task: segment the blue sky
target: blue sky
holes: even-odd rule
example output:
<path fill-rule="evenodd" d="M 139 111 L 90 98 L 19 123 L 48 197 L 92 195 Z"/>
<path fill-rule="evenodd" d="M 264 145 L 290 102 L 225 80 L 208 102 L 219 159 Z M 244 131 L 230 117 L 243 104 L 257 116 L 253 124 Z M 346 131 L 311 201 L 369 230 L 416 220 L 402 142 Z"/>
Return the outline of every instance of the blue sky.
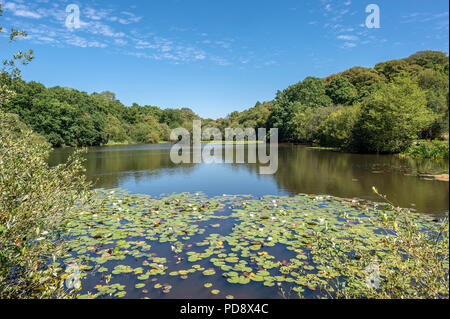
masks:
<path fill-rule="evenodd" d="M 95 0 L 91 1 L 25 0 L 1 1 L 5 12 L 0 19 L 1 26 L 25 29 L 29 37 L 5 48 L 6 38 L 0 35 L 0 59 L 20 49 L 31 48 L 35 51 L 35 60 L 23 69 L 23 79 L 41 82 L 48 86 L 67 86 L 91 93 L 107 90 L 115 92 L 119 100 L 128 105 L 134 102 L 144 105 L 156 105 L 162 107 L 189 107 L 203 117 L 222 117 L 235 110 L 242 110 L 253 106 L 256 101 L 272 100 L 276 92 L 309 76 L 323 77 L 356 66 L 371 66 L 380 61 L 405 57 L 419 50 L 432 50 L 449 51 L 449 6 L 446 0 L 419 1 L 389 0 L 308 0 L 245 0 L 151 0 L 141 1 Z M 365 27 L 366 6 L 373 3 L 380 7 L 381 24 L 379 29 Z M 70 29 L 65 26 L 66 8 L 70 4 L 76 4 L 80 10 L 80 29 Z"/>

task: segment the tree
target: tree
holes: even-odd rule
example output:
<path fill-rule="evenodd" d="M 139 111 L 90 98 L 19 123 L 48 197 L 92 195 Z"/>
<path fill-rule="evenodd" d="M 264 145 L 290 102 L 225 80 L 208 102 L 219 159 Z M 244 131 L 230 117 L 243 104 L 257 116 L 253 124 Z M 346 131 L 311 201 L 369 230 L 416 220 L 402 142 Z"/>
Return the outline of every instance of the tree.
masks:
<path fill-rule="evenodd" d="M 335 77 L 325 88 L 326 94 L 330 97 L 334 104 L 350 104 L 356 96 L 357 92 L 354 86 L 347 78 L 343 77 Z"/>
<path fill-rule="evenodd" d="M 297 124 L 294 122 L 292 120 L 297 113 L 305 107 L 299 102 L 289 102 L 286 104 L 281 104 L 275 103 L 272 109 L 271 115 L 268 120 L 268 126 L 271 128 L 279 128 L 279 139 L 282 141 L 290 141 L 294 140 L 294 131 Z"/>
<path fill-rule="evenodd" d="M 393 82 L 383 85 L 381 89 L 375 92 L 368 98 L 362 102 L 361 115 L 352 133 L 352 146 L 356 151 L 363 152 L 392 153 L 400 152 L 406 149 L 410 144 L 413 139 L 417 138 L 417 134 L 432 123 L 435 118 L 434 114 L 427 108 L 427 101 L 424 93 L 417 84 L 407 77 L 398 77 Z"/>
<path fill-rule="evenodd" d="M 378 83 L 382 83 L 387 81 L 384 75 L 380 74 L 375 70 L 370 68 L 360 67 L 354 67 L 344 71 L 341 75 L 342 77 L 346 77 L 355 87 L 358 90 L 366 86 L 369 86 Z"/>
<path fill-rule="evenodd" d="M 303 81 L 289 87 L 282 92 L 277 92 L 276 102 L 281 104 L 285 104 L 291 102 L 299 102 L 303 105 L 309 107 L 315 108 L 327 106 L 331 105 L 331 99 L 326 95 L 325 88 L 321 79 L 312 77 L 307 77 Z"/>
<path fill-rule="evenodd" d="M 21 74 L 18 64 L 25 65 L 29 63 L 33 58 L 33 52 L 31 49 L 27 51 L 19 51 L 12 56 L 12 58 L 0 60 L 2 67 L 0 70 L 0 76 L 4 76 L 5 74 L 13 78 L 20 78 Z M 0 107 L 8 102 L 10 98 L 14 97 L 14 91 L 10 89 L 5 85 L 0 83 Z M 27 36 L 26 32 L 22 30 L 19 30 L 12 28 L 8 35 L 8 43 L 10 44 L 18 38 Z M 2 16 L 3 11 L 2 7 L 2 3 L 0 3 L 0 16 Z M 3 33 L 3 28 L 0 24 L 0 33 Z"/>
<path fill-rule="evenodd" d="M 322 122 L 318 128 L 318 141 L 322 146 L 335 147 L 343 149 L 347 149 L 352 136 L 352 132 L 355 124 L 359 118 L 360 114 L 360 105 L 353 105 L 339 108 L 328 116 L 326 120 Z"/>
<path fill-rule="evenodd" d="M 108 114 L 107 119 L 107 126 L 106 131 L 108 135 L 108 141 L 115 142 L 125 142 L 131 140 L 129 136 L 127 134 L 121 123 L 117 118 L 110 114 Z"/>
<path fill-rule="evenodd" d="M 419 51 L 413 54 L 405 60 L 411 64 L 416 64 L 422 66 L 422 67 L 431 68 L 435 65 L 439 65 L 443 66 L 449 63 L 449 57 L 445 53 L 438 51 L 434 51 L 429 50 L 425 51 Z"/>
<path fill-rule="evenodd" d="M 359 103 L 365 99 L 370 97 L 371 95 L 377 91 L 382 89 L 383 88 L 385 83 L 377 83 L 367 86 L 361 88 L 358 93 L 354 100 L 354 103 Z"/>
<path fill-rule="evenodd" d="M 436 114 L 436 119 L 423 135 L 431 139 L 439 137 L 443 133 L 449 131 L 448 112 L 449 107 L 448 102 L 449 82 L 448 73 L 440 72 L 433 69 L 426 69 L 417 75 L 417 79 L 419 86 L 426 92 L 427 104 L 428 108 Z"/>
<path fill-rule="evenodd" d="M 406 59 L 401 60 L 393 60 L 385 62 L 379 63 L 375 65 L 375 69 L 379 74 L 383 74 L 386 78 L 389 81 L 393 80 L 396 76 L 403 72 L 407 72 L 411 75 L 415 75 L 424 69 L 422 67 L 416 64 L 412 64 L 408 63 Z"/>
<path fill-rule="evenodd" d="M 336 108 L 332 107 L 322 108 L 315 109 L 306 107 L 307 108 L 301 108 L 289 122 L 288 122 L 292 132 L 292 140 L 303 143 L 314 143 L 318 141 L 319 135 L 319 128 L 323 122 L 327 119 L 330 114 Z"/>
<path fill-rule="evenodd" d="M 159 143 L 160 139 L 164 132 L 157 121 L 151 116 L 142 116 L 135 125 L 127 126 L 127 133 L 132 139 L 134 141 L 138 143 Z"/>

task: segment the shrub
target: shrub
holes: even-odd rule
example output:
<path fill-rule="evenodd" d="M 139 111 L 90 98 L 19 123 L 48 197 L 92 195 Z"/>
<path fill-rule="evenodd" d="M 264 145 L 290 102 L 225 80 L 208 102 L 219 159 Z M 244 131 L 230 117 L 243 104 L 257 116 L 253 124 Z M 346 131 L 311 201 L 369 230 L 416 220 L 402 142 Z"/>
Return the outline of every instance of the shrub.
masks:
<path fill-rule="evenodd" d="M 404 153 L 417 158 L 441 159 L 449 159 L 449 145 L 447 141 L 447 143 L 442 141 L 436 140 L 430 141 L 422 140 L 415 143 L 408 148 Z"/>
<path fill-rule="evenodd" d="M 59 298 L 69 296 L 65 291 L 61 275 L 62 270 L 55 261 L 64 253 L 64 243 L 60 237 L 64 223 L 72 213 L 75 205 L 83 204 L 89 197 L 89 184 L 85 181 L 81 152 L 76 152 L 66 164 L 50 168 L 46 161 L 51 150 L 50 144 L 42 137 L 34 133 L 20 122 L 17 115 L 7 114 L 0 111 L 0 274 L 0 298 Z"/>
<path fill-rule="evenodd" d="M 436 299 L 449 297 L 449 228 L 448 217 L 438 222 L 434 222 L 408 210 L 394 207 L 384 196 L 381 195 L 390 208 L 384 211 L 380 210 L 377 216 L 370 217 L 374 226 L 380 229 L 380 236 L 371 238 L 362 242 L 351 237 L 344 237 L 331 231 L 319 235 L 312 248 L 313 253 L 316 252 L 314 261 L 330 275 L 329 280 L 321 282 L 321 288 L 329 293 L 332 298 L 407 299 Z M 325 249 L 331 245 L 333 249 Z M 349 219 L 343 213 L 343 218 Z"/>

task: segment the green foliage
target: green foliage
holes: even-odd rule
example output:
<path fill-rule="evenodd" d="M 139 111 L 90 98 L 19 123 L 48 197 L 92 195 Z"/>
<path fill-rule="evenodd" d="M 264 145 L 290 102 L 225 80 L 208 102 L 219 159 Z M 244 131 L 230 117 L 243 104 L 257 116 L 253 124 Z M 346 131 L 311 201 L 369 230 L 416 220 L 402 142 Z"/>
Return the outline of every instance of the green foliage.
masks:
<path fill-rule="evenodd" d="M 309 77 L 303 81 L 289 87 L 283 91 L 277 93 L 274 106 L 271 109 L 271 113 L 268 119 L 268 126 L 271 128 L 279 128 L 279 139 L 286 141 L 299 141 L 310 140 L 314 134 L 305 132 L 305 129 L 298 126 L 306 119 L 311 119 L 310 124 L 314 122 L 310 116 L 314 111 L 312 109 L 321 109 L 326 106 L 329 106 L 332 102 L 330 98 L 326 95 L 325 88 L 321 79 Z"/>
<path fill-rule="evenodd" d="M 440 66 L 448 65 L 449 61 L 449 57 L 444 53 L 439 51 L 433 51 L 430 50 L 426 51 L 421 51 L 417 52 L 406 59 L 406 61 L 410 63 L 411 64 L 415 64 L 419 65 L 423 67 L 431 68 L 435 65 L 442 65 Z"/>
<path fill-rule="evenodd" d="M 269 117 L 271 113 L 270 109 L 274 103 L 267 102 L 263 103 L 258 103 L 254 107 L 239 113 L 239 112 L 231 113 L 228 119 L 229 120 L 222 124 L 223 128 L 230 127 L 253 128 L 261 128 L 266 127 Z"/>
<path fill-rule="evenodd" d="M 331 99 L 326 95 L 325 88 L 321 79 L 312 77 L 308 77 L 303 81 L 289 87 L 283 91 L 277 93 L 276 102 L 284 106 L 291 102 L 299 102 L 303 105 L 308 107 L 315 108 L 329 106 L 331 103 Z"/>
<path fill-rule="evenodd" d="M 242 195 L 208 197 L 203 194 L 172 194 L 154 198 L 147 195 L 130 194 L 122 189 L 96 190 L 95 200 L 88 209 L 67 224 L 72 234 L 69 243 L 74 253 L 66 258 L 65 263 L 90 264 L 89 274 L 83 273 L 82 279 L 83 295 L 79 298 L 123 298 L 129 293 L 139 297 L 161 298 L 161 292 L 196 293 L 195 283 L 203 280 L 198 287 L 209 289 L 220 287 L 224 295 L 235 286 L 248 290 L 250 298 L 264 289 L 269 293 L 275 287 L 279 287 L 282 297 L 333 298 L 448 298 L 448 220 L 437 223 L 429 216 L 407 211 L 397 212 L 385 203 L 301 194 L 294 196 L 265 196 L 258 198 Z M 378 266 L 379 288 L 366 285 L 372 271 L 370 266 Z M 168 252 L 153 254 L 153 246 L 168 245 Z M 234 225 L 229 231 L 221 232 L 218 228 L 230 222 Z M 191 290 L 186 292 L 187 283 L 194 283 Z M 173 263 L 173 253 L 182 258 Z M 139 292 L 143 285 L 154 288 Z"/>
<path fill-rule="evenodd" d="M 391 81 L 402 72 L 406 72 L 412 75 L 416 74 L 423 70 L 423 68 L 416 64 L 410 64 L 404 59 L 401 60 L 393 60 L 385 62 L 379 63 L 374 68 L 378 73 L 384 75 L 388 81 Z"/>
<path fill-rule="evenodd" d="M 372 85 L 378 83 L 386 82 L 386 78 L 383 74 L 379 74 L 376 70 L 370 68 L 358 67 L 353 67 L 348 70 L 344 71 L 341 76 L 346 78 L 359 90 L 364 87 Z"/>
<path fill-rule="evenodd" d="M 428 141 L 422 140 L 412 144 L 404 153 L 416 158 L 439 159 L 449 159 L 449 143 L 438 140 Z"/>
<path fill-rule="evenodd" d="M 351 139 L 354 126 L 360 115 L 360 107 L 358 104 L 353 106 L 347 106 L 338 108 L 338 109 L 330 114 L 326 120 L 321 123 L 318 129 L 318 139 L 320 145 L 325 146 L 336 147 L 345 149 L 349 147 L 348 143 Z"/>
<path fill-rule="evenodd" d="M 41 137 L 37 135 L 20 122 L 17 115 L 0 112 L 0 274 L 0 298 L 40 298 L 67 297 L 61 277 L 63 269 L 54 261 L 65 253 L 64 244 L 59 238 L 65 221 L 73 212 L 74 205 L 82 205 L 89 197 L 89 185 L 85 180 L 81 152 L 76 152 L 66 164 L 50 168 L 46 161 L 52 147 Z"/>
<path fill-rule="evenodd" d="M 129 136 L 127 134 L 122 124 L 116 117 L 111 114 L 107 114 L 107 123 L 106 132 L 108 135 L 108 141 L 110 142 L 114 142 L 119 143 L 126 142 L 131 140 Z"/>
<path fill-rule="evenodd" d="M 399 77 L 395 81 L 384 86 L 362 102 L 361 111 L 361 116 L 355 126 L 353 138 L 353 146 L 357 151 L 385 153 L 398 152 L 404 151 L 417 136 L 418 132 L 425 128 L 433 122 L 435 118 L 434 114 L 426 107 L 427 103 L 425 95 L 418 85 L 409 78 L 405 77 Z"/>
<path fill-rule="evenodd" d="M 318 143 L 322 146 L 328 146 L 356 152 L 383 152 L 394 153 L 404 151 L 415 138 L 437 138 L 448 132 L 449 97 L 449 76 L 448 58 L 445 53 L 432 51 L 422 51 L 404 59 L 387 61 L 376 64 L 375 68 L 354 67 L 340 73 L 329 76 L 321 80 L 311 77 L 288 87 L 282 91 L 278 91 L 274 100 L 270 102 L 258 103 L 253 108 L 240 112 L 232 112 L 226 119 L 206 120 L 207 126 L 217 127 L 223 131 L 227 127 L 279 128 L 279 140 L 287 142 Z"/>
<path fill-rule="evenodd" d="M 106 121 L 106 113 L 102 106 L 97 100 L 93 100 L 88 94 L 71 89 L 58 87 L 47 89 L 41 84 L 34 82 L 26 83 L 20 80 L 12 80 L 11 87 L 16 93 L 9 103 L 3 107 L 3 110 L 9 113 L 19 114 L 22 121 L 29 126 L 36 132 L 47 138 L 50 143 L 55 146 L 69 145 L 72 146 L 79 146 L 100 145 L 107 142 Z"/>
<path fill-rule="evenodd" d="M 395 208 L 391 203 L 389 211 L 378 212 L 378 216 L 370 218 L 370 222 L 376 227 L 382 229 L 383 236 L 371 238 L 370 243 L 359 242 L 350 238 L 344 239 L 340 238 L 331 232 L 320 234 L 313 246 L 313 251 L 317 252 L 315 260 L 320 263 L 320 267 L 328 273 L 333 272 L 333 280 L 326 281 L 320 286 L 334 298 L 369 299 L 431 299 L 448 298 L 449 292 L 449 228 L 448 217 L 436 223 L 424 223 L 408 209 Z M 354 251 L 350 254 L 343 252 L 347 245 L 354 247 Z M 333 245 L 334 251 L 325 249 Z M 352 218 L 343 216 L 350 223 Z M 382 196 L 385 201 L 389 202 L 386 196 Z"/>
<path fill-rule="evenodd" d="M 14 54 L 11 59 L 6 59 L 0 60 L 2 66 L 0 69 L 0 78 L 6 77 L 20 78 L 21 74 L 18 64 L 25 65 L 29 63 L 34 57 L 32 55 L 34 51 L 30 50 L 28 52 L 20 51 Z M 0 107 L 8 102 L 16 93 L 6 85 L 0 82 Z M 13 28 L 7 35 L 9 39 L 8 44 L 10 44 L 16 40 L 16 38 L 24 37 L 28 36 L 24 31 L 15 29 Z M 2 3 L 0 3 L 0 16 L 2 16 L 3 11 L 2 7 Z M 0 25 L 0 33 L 4 33 L 4 28 Z"/>
<path fill-rule="evenodd" d="M 18 65 L 26 65 L 34 59 L 33 53 L 32 49 L 27 51 L 19 51 L 13 55 L 11 59 L 4 59 L 0 61 L 2 65 L 0 73 L 6 73 L 10 74 L 14 78 L 22 76 Z M 18 38 L 22 38 L 27 37 L 27 33 L 25 31 L 12 28 L 8 34 L 7 32 L 8 41 L 10 44 Z M 0 86 L 0 106 L 2 103 L 1 99 L 3 94 L 2 91 L 6 89 Z M 3 11 L 1 2 L 0 5 L 0 16 L 2 16 Z M 0 26 L 0 33 L 3 33 L 4 31 L 2 26 Z"/>
<path fill-rule="evenodd" d="M 426 92 L 427 104 L 428 108 L 436 114 L 436 119 L 424 134 L 424 137 L 431 138 L 438 138 L 443 133 L 448 132 L 449 128 L 448 112 L 449 106 L 448 102 L 449 82 L 448 73 L 437 71 L 433 69 L 426 69 L 417 75 L 417 79 L 419 86 Z"/>
<path fill-rule="evenodd" d="M 379 82 L 368 86 L 362 87 L 359 91 L 354 101 L 354 103 L 359 103 L 363 101 L 365 99 L 369 97 L 374 93 L 379 90 L 384 86 L 384 83 Z"/>
<path fill-rule="evenodd" d="M 25 82 L 19 79 L 14 79 L 3 73 L 0 77 L 0 87 L 4 87 L 11 93 L 7 98 L 4 90 L 0 90 L 0 97 L 3 102 L 0 107 L 5 112 L 18 114 L 21 120 L 36 132 L 43 136 L 54 146 L 83 146 L 102 145 L 110 142 L 153 143 L 169 139 L 170 132 L 169 128 L 192 126 L 192 120 L 200 118 L 188 108 L 163 110 L 154 106 L 141 106 L 137 104 L 127 107 L 117 100 L 113 92 L 107 92 L 88 94 L 74 89 L 58 87 L 48 88 L 38 82 Z"/>
<path fill-rule="evenodd" d="M 268 122 L 268 126 L 271 128 L 279 128 L 279 138 L 283 141 L 290 141 L 294 140 L 295 131 L 299 122 L 294 120 L 295 115 L 305 107 L 299 102 L 289 102 L 286 104 L 276 104 L 272 107 L 270 116 Z"/>
<path fill-rule="evenodd" d="M 319 136 L 319 129 L 323 122 L 327 120 L 327 119 L 330 114 L 336 108 L 330 107 L 325 108 L 321 108 L 317 109 L 311 108 L 304 108 L 298 111 L 293 118 L 288 124 L 292 127 L 294 140 L 298 142 L 305 143 L 311 143 L 316 142 Z"/>
<path fill-rule="evenodd" d="M 335 104 L 347 104 L 351 103 L 356 96 L 357 92 L 354 86 L 347 78 L 343 77 L 334 77 L 331 81 L 326 87 L 326 93 L 331 99 Z"/>
<path fill-rule="evenodd" d="M 159 142 L 162 131 L 157 121 L 151 116 L 142 116 L 138 123 L 134 125 L 128 125 L 127 128 L 128 134 L 132 140 L 138 143 L 148 144 L 155 143 Z"/>

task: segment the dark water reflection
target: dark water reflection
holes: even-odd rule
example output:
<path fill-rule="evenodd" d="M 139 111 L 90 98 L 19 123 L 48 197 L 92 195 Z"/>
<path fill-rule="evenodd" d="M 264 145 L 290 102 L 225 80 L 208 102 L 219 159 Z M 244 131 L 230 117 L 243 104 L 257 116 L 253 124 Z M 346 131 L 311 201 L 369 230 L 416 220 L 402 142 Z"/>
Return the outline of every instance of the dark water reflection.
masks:
<path fill-rule="evenodd" d="M 325 194 L 349 198 L 357 197 L 366 199 L 377 200 L 372 191 L 373 185 L 400 206 L 415 208 L 421 212 L 440 213 L 449 209 L 449 182 L 423 180 L 414 175 L 418 172 L 432 172 L 441 173 L 449 169 L 448 162 L 411 160 L 391 155 L 373 155 L 347 154 L 324 150 L 318 150 L 303 146 L 279 145 L 279 166 L 276 175 L 259 175 L 259 164 L 189 164 L 177 165 L 170 161 L 170 145 L 128 145 L 123 146 L 94 147 L 89 149 L 86 165 L 88 178 L 95 183 L 95 187 L 104 188 L 124 188 L 131 192 L 154 195 L 177 192 L 203 192 L 211 196 L 226 194 L 251 194 L 259 196 L 268 194 L 283 195 L 291 195 L 299 193 L 316 194 Z M 74 149 L 55 149 L 51 156 L 50 165 L 63 163 Z"/>

